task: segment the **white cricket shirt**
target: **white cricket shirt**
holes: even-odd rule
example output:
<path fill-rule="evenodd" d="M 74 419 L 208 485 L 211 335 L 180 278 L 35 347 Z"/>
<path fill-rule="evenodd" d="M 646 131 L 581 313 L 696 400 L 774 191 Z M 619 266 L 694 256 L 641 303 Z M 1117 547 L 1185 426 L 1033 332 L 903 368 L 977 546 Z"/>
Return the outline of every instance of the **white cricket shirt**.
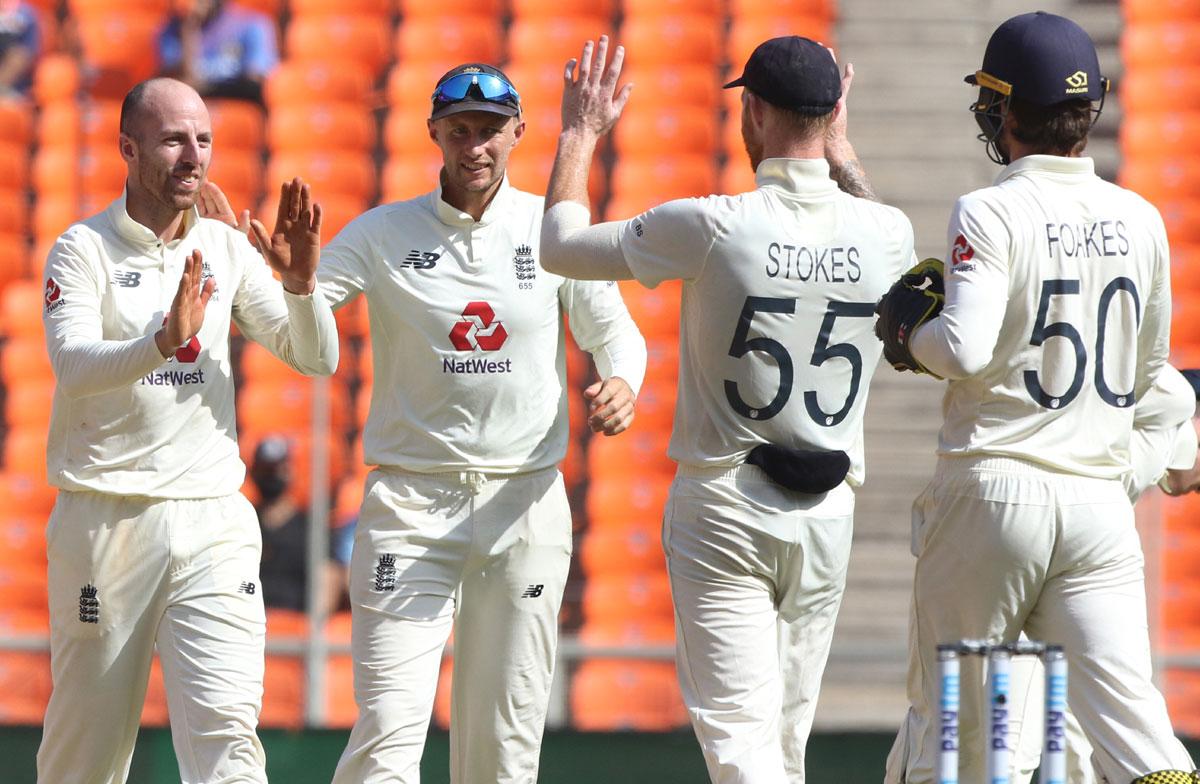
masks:
<path fill-rule="evenodd" d="M 1145 489 L 1159 481 L 1169 469 L 1187 469 L 1194 465 L 1198 449 L 1197 436 L 1191 419 L 1196 414 L 1196 392 L 1180 372 L 1167 363 L 1135 406 L 1133 428 L 1130 445 L 1131 469 L 1124 477 L 1126 489 L 1132 500 L 1136 500 Z"/>
<path fill-rule="evenodd" d="M 543 198 L 513 189 L 505 180 L 478 222 L 443 201 L 440 188 L 414 199 L 380 206 L 352 221 L 323 251 L 319 274 L 323 291 L 336 310 L 362 292 L 367 296 L 374 367 L 373 393 L 363 435 L 364 459 L 368 465 L 394 466 L 417 472 L 475 471 L 493 473 L 527 472 L 555 465 L 565 457 L 568 434 L 563 317 L 566 313 L 575 342 L 592 356 L 602 377 L 621 376 L 637 393 L 645 370 L 646 346 L 613 283 L 571 281 L 544 271 L 538 262 Z"/>
<path fill-rule="evenodd" d="M 857 487 L 864 479 L 862 420 L 870 381 L 883 349 L 873 332 L 875 303 L 913 261 L 913 232 L 909 220 L 899 210 L 841 192 L 830 176 L 828 164 L 823 159 L 766 159 L 756 169 L 757 190 L 745 194 L 670 201 L 626 222 L 619 243 L 632 273 L 650 288 L 667 279 L 682 278 L 679 384 L 669 456 L 681 464 L 704 467 L 739 465 L 755 445 L 771 442 L 804 449 L 845 450 L 851 458 L 849 483 Z"/>
<path fill-rule="evenodd" d="M 1170 318 L 1169 255 L 1164 227 L 1158 212 L 1140 196 L 1096 177 L 1091 159 L 1036 155 L 1019 159 L 1002 171 L 994 185 L 960 197 L 949 223 L 945 307 L 940 316 L 914 332 L 910 346 L 915 358 L 950 381 L 943 404 L 945 418 L 938 454 L 1007 456 L 1036 462 L 1056 470 L 1103 478 L 1118 478 L 1129 469 L 1129 440 L 1136 403 L 1166 363 Z"/>
<path fill-rule="evenodd" d="M 185 214 L 185 235 L 167 243 L 128 216 L 124 194 L 102 212 L 68 228 L 49 253 L 45 267 L 43 313 L 47 347 L 56 378 L 47 454 L 49 483 L 63 489 L 175 499 L 219 497 L 239 491 L 246 473 L 237 447 L 232 370 L 229 351 L 230 323 L 302 374 L 332 374 L 338 362 L 338 340 L 332 312 L 321 296 L 287 294 L 243 234 L 218 221 L 200 218 L 194 209 Z M 153 337 L 165 322 L 188 256 L 197 248 L 203 256 L 204 276 L 217 282 L 198 335 L 167 361 L 160 356 Z"/>

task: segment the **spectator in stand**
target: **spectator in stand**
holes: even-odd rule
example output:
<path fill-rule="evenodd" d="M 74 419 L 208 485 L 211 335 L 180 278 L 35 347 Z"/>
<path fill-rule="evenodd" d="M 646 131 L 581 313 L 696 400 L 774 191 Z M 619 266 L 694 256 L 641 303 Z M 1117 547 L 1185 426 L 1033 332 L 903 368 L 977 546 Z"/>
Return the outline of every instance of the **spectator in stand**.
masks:
<path fill-rule="evenodd" d="M 272 434 L 263 438 L 256 447 L 249 474 L 259 493 L 259 501 L 256 506 L 263 542 L 260 576 L 265 606 L 303 611 L 307 608 L 307 543 L 309 516 L 306 509 L 298 505 L 290 490 L 292 481 L 291 453 L 287 440 Z M 349 550 L 344 540 L 346 532 L 353 533 L 353 526 L 341 526 L 330 531 L 330 554 L 320 572 L 319 614 L 323 617 L 338 609 L 347 595 Z"/>
<path fill-rule="evenodd" d="M 27 4 L 18 0 L 0 0 L 0 98 L 26 94 L 32 83 L 33 70 L 40 47 L 40 31 L 36 12 Z"/>
<path fill-rule="evenodd" d="M 275 23 L 266 15 L 241 8 L 224 0 L 190 0 L 168 22 L 159 37 L 160 68 L 163 74 L 181 79 L 191 85 L 205 98 L 236 98 L 263 103 L 263 81 L 279 62 Z"/>

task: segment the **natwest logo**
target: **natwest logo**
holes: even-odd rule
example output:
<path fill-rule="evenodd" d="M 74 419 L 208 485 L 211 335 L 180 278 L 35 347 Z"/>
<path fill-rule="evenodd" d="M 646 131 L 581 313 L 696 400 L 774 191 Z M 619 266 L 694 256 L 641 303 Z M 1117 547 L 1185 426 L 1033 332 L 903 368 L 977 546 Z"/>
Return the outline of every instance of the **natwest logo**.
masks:
<path fill-rule="evenodd" d="M 452 344 L 458 351 L 472 351 L 477 348 L 483 351 L 495 351 L 501 348 L 508 336 L 502 322 L 496 319 L 495 314 L 490 304 L 484 301 L 472 301 L 467 304 L 462 313 L 463 319 L 455 324 L 449 335 Z"/>

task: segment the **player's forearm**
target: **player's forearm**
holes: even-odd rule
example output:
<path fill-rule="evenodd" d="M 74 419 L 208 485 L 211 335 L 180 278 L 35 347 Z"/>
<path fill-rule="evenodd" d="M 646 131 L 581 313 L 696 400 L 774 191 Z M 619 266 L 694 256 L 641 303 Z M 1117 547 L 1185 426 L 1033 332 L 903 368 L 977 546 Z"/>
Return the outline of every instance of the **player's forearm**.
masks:
<path fill-rule="evenodd" d="M 645 341 L 630 317 L 627 327 L 624 327 L 607 342 L 591 353 L 601 379 L 619 377 L 627 382 L 635 396 L 639 394 L 647 366 L 647 350 Z"/>
<path fill-rule="evenodd" d="M 76 399 L 112 392 L 132 385 L 161 366 L 165 362 L 153 333 L 142 337 L 124 341 L 68 339 L 49 341 L 50 357 L 58 388 L 67 398 Z"/>
<path fill-rule="evenodd" d="M 633 277 L 620 246 L 619 237 L 620 223 L 612 222 L 590 225 L 590 209 L 584 204 L 571 199 L 558 203 L 547 212 L 543 219 L 540 242 L 541 264 L 547 271 L 570 278 L 584 280 L 625 280 Z"/>
<path fill-rule="evenodd" d="M 549 211 L 553 206 L 563 201 L 571 201 L 586 205 L 590 203 L 587 186 L 591 162 L 600 137 L 583 130 L 564 130 L 559 137 L 555 161 L 552 169 L 545 199 L 545 210 Z"/>
<path fill-rule="evenodd" d="M 284 298 L 288 313 L 287 328 L 284 341 L 280 348 L 281 358 L 294 369 L 305 375 L 330 375 L 337 370 L 339 359 L 339 345 L 336 324 L 330 307 L 324 296 L 316 290 L 307 295 L 298 295 L 285 290 Z"/>
<path fill-rule="evenodd" d="M 881 201 L 870 184 L 864 169 L 848 140 L 842 140 L 841 142 L 827 146 L 826 158 L 830 166 L 830 175 L 842 190 L 854 196 L 875 201 Z"/>

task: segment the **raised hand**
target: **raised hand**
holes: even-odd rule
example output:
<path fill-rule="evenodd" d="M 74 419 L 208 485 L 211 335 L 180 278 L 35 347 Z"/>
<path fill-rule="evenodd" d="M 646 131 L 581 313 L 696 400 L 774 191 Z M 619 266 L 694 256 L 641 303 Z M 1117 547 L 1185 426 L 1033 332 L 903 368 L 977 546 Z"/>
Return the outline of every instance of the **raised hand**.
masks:
<path fill-rule="evenodd" d="M 562 106 L 563 131 L 583 131 L 596 136 L 602 135 L 610 130 L 619 118 L 629 98 L 633 85 L 628 83 L 617 92 L 616 87 L 624 59 L 624 47 L 616 47 L 611 63 L 606 65 L 609 42 L 607 36 L 601 36 L 596 46 L 590 40 L 584 45 L 581 58 L 569 60 L 565 67 Z M 578 78 L 574 75 L 578 64 Z"/>
<path fill-rule="evenodd" d="M 195 249 L 186 260 L 177 291 L 163 327 L 155 335 L 155 341 L 161 356 L 168 358 L 197 335 L 202 325 L 206 308 L 216 287 L 214 278 L 204 279 L 202 253 Z"/>
<path fill-rule="evenodd" d="M 614 376 L 599 382 L 595 382 L 585 389 L 583 394 L 589 405 L 588 423 L 591 430 L 609 436 L 615 435 L 627 429 L 634 419 L 635 395 L 626 381 L 619 377 Z"/>
<path fill-rule="evenodd" d="M 256 219 L 250 219 L 250 239 L 271 266 L 280 276 L 285 289 L 295 294 L 306 294 L 314 291 L 320 252 L 320 233 L 322 221 L 322 208 L 312 201 L 310 187 L 298 177 L 282 184 L 278 211 L 274 231 L 269 235 L 264 225 Z"/>
<path fill-rule="evenodd" d="M 237 229 L 243 233 L 248 234 L 250 225 L 250 213 L 248 209 L 243 209 L 239 216 L 234 210 L 228 198 L 216 184 L 207 180 L 201 187 L 197 206 L 200 216 L 221 221 Z"/>

